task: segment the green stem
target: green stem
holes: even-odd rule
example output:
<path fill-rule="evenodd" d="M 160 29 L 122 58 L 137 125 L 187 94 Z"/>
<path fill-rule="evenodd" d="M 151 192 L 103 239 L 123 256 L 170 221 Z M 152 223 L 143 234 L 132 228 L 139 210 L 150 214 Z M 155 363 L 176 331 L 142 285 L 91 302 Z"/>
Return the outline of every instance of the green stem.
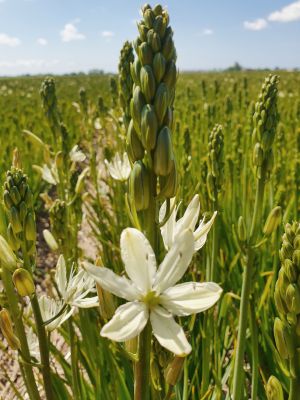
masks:
<path fill-rule="evenodd" d="M 296 379 L 291 378 L 290 381 L 290 390 L 288 400 L 297 400 L 299 399 L 300 387 L 300 379 L 298 378 L 294 378 Z"/>
<path fill-rule="evenodd" d="M 233 387 L 233 400 L 240 400 L 242 395 L 243 377 L 243 367 L 245 343 L 246 335 L 248 312 L 249 299 L 251 293 L 252 273 L 254 257 L 255 256 L 253 246 L 257 238 L 258 228 L 260 227 L 264 192 L 264 177 L 258 180 L 255 203 L 253 216 L 249 240 L 246 252 L 247 260 L 244 271 L 240 307 L 240 313 L 238 333 L 237 348 L 234 368 Z"/>
<path fill-rule="evenodd" d="M 250 312 L 251 316 L 250 321 L 251 339 L 252 345 L 252 376 L 251 395 L 251 399 L 253 400 L 257 399 L 258 382 L 259 372 L 259 367 L 258 346 L 258 336 L 256 320 L 255 310 L 253 302 L 251 302 L 250 307 Z"/>
<path fill-rule="evenodd" d="M 71 355 L 71 359 L 72 381 L 72 385 L 73 395 L 75 400 L 80 400 L 81 396 L 80 395 L 80 384 L 78 374 L 77 354 L 76 345 L 76 341 L 75 343 L 76 338 L 72 323 L 72 318 L 69 318 L 68 322 L 69 332 L 70 345 Z"/>
<path fill-rule="evenodd" d="M 8 300 L 10 313 L 16 330 L 17 335 L 20 341 L 21 349 L 22 354 L 26 357 L 26 360 L 30 360 L 30 354 L 28 344 L 24 327 L 21 313 L 18 306 L 18 300 L 15 293 L 13 284 L 11 274 L 6 268 L 2 268 L 2 275 L 1 273 L 2 280 Z M 29 395 L 32 400 L 40 400 L 40 398 L 35 379 L 32 368 L 26 361 L 20 371 L 24 370 L 25 377 L 24 381 Z"/>
<path fill-rule="evenodd" d="M 45 392 L 47 400 L 53 400 L 54 396 L 52 388 L 51 376 L 50 361 L 49 362 L 50 357 L 48 345 L 48 340 L 38 300 L 35 293 L 30 299 L 35 321 L 40 353 L 41 356 L 42 372 Z M 22 252 L 23 256 L 24 264 L 31 273 L 30 267 L 31 263 L 27 251 L 25 239 L 23 239 L 21 245 Z"/>
<path fill-rule="evenodd" d="M 147 324 L 142 332 L 139 337 L 139 347 L 138 351 L 139 359 L 135 366 L 135 381 L 134 396 L 134 400 L 149 400 L 150 388 L 150 365 L 151 343 L 151 337 L 152 333 L 150 321 L 149 320 Z"/>

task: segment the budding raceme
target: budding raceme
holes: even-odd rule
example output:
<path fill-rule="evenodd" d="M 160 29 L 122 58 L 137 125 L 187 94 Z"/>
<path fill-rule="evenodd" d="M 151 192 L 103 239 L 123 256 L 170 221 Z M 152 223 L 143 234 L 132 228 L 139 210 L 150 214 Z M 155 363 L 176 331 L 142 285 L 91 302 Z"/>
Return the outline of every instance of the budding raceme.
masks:
<path fill-rule="evenodd" d="M 212 201 L 216 201 L 219 192 L 221 192 L 222 184 L 223 180 L 224 160 L 224 136 L 222 130 L 222 126 L 217 124 L 214 127 L 209 137 L 208 152 L 208 166 L 207 185 L 209 194 Z"/>
<path fill-rule="evenodd" d="M 131 44 L 127 40 L 121 49 L 119 67 L 118 65 L 119 73 L 119 101 L 123 111 L 123 122 L 127 131 L 130 120 L 130 100 L 132 96 L 133 79 L 132 79 L 130 71 L 130 66 L 132 62 L 133 64 L 134 59 L 133 48 Z"/>
<path fill-rule="evenodd" d="M 18 269 L 14 271 L 12 279 L 13 279 L 14 285 L 19 295 L 23 297 L 27 296 L 31 296 L 35 291 L 35 287 L 31 274 L 26 269 L 22 268 L 18 268 Z"/>
<path fill-rule="evenodd" d="M 276 230 L 279 225 L 281 221 L 282 215 L 282 211 L 280 206 L 276 206 L 276 207 L 272 209 L 268 216 L 263 229 L 263 233 L 267 236 L 269 236 Z"/>
<path fill-rule="evenodd" d="M 252 136 L 254 147 L 253 164 L 255 168 L 257 177 L 259 179 L 268 179 L 272 171 L 274 162 L 274 157 L 272 147 L 274 140 L 278 123 L 277 100 L 277 93 L 278 77 L 275 75 L 271 75 L 266 78 L 257 102 L 255 106 L 255 111 L 253 117 L 254 128 Z"/>
<path fill-rule="evenodd" d="M 168 12 L 159 5 L 152 8 L 147 5 L 142 8 L 142 19 L 138 24 L 139 36 L 134 42 L 136 57 L 130 66 L 131 76 L 134 83 L 130 106 L 131 120 L 128 127 L 127 136 L 127 151 L 132 162 L 141 161 L 154 173 L 155 178 L 160 180 L 160 188 L 165 187 L 167 182 L 168 190 L 161 192 L 160 196 L 165 198 L 170 194 L 176 192 L 177 176 L 172 144 L 173 106 L 177 75 L 176 62 L 176 53 L 173 38 L 173 33 L 169 23 Z"/>
<path fill-rule="evenodd" d="M 55 83 L 53 78 L 48 77 L 43 81 L 40 89 L 40 93 L 44 110 L 54 137 L 55 142 L 57 141 L 58 137 L 59 126 L 60 120 L 57 104 L 57 100 L 56 93 Z"/>

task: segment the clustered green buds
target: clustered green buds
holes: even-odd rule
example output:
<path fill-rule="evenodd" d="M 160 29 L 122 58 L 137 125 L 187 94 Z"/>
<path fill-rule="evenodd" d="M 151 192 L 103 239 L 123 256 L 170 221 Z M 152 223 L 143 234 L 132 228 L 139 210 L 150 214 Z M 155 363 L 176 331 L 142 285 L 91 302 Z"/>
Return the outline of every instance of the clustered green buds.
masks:
<path fill-rule="evenodd" d="M 133 80 L 131 76 L 130 70 L 130 66 L 134 61 L 133 47 L 127 40 L 121 49 L 119 67 L 118 65 L 119 75 L 119 101 L 121 106 L 123 110 L 123 121 L 126 129 L 127 129 L 131 118 L 130 111 L 130 102 L 132 95 Z"/>
<path fill-rule="evenodd" d="M 7 230 L 7 240 L 9 245 L 13 251 L 17 251 L 20 247 L 22 241 L 25 241 L 27 250 L 29 255 L 34 255 L 36 251 L 35 242 L 36 244 L 36 226 L 33 205 L 32 194 L 28 184 L 27 176 L 19 169 L 13 167 L 6 173 L 6 180 L 4 184 L 3 201 L 7 212 L 9 223 Z"/>
<path fill-rule="evenodd" d="M 282 242 L 282 246 L 279 252 L 281 267 L 278 274 L 278 279 L 275 286 L 274 298 L 276 307 L 280 317 L 275 319 L 274 328 L 274 334 L 277 349 L 282 359 L 289 361 L 289 365 L 290 373 L 292 378 L 300 377 L 300 348 L 298 344 L 300 339 L 300 224 L 296 222 L 292 224 L 286 224 Z"/>
<path fill-rule="evenodd" d="M 54 79 L 48 76 L 43 82 L 40 89 L 40 93 L 44 110 L 47 118 L 49 122 L 52 132 L 57 141 L 58 130 L 60 119 L 57 105 L 57 101 L 55 85 Z"/>
<path fill-rule="evenodd" d="M 143 170 L 141 163 L 146 169 L 151 168 L 159 181 L 160 196 L 165 198 L 174 197 L 177 187 L 177 174 L 172 142 L 173 108 L 177 75 L 176 62 L 176 53 L 173 40 L 173 32 L 169 24 L 168 12 L 159 5 L 152 8 L 147 4 L 142 9 L 143 19 L 138 24 L 139 36 L 134 43 L 134 47 L 137 57 L 131 64 L 131 76 L 134 82 L 130 104 L 131 119 L 127 132 L 127 150 L 132 163 L 139 163 L 138 169 Z M 149 201 L 144 198 L 138 201 L 138 209 L 147 209 Z M 142 178 L 137 172 L 133 167 L 131 181 Z M 132 183 L 131 189 L 139 183 Z M 135 192 L 135 199 L 140 195 Z M 144 187 L 149 184 L 145 180 Z M 144 193 L 150 192 L 147 189 Z"/>
<path fill-rule="evenodd" d="M 276 230 L 279 225 L 281 221 L 282 215 L 282 210 L 280 206 L 275 206 L 271 211 L 268 216 L 263 229 L 263 232 L 265 236 L 269 236 Z"/>
<path fill-rule="evenodd" d="M 216 201 L 218 194 L 221 190 L 222 186 L 224 165 L 224 137 L 221 124 L 216 124 L 213 129 L 209 136 L 208 151 L 208 163 L 207 186 L 209 195 L 212 201 Z"/>
<path fill-rule="evenodd" d="M 259 98 L 255 105 L 255 111 L 253 116 L 254 128 L 252 138 L 254 144 L 253 157 L 253 164 L 255 168 L 257 179 L 268 179 L 272 171 L 274 163 L 274 157 L 272 147 L 274 140 L 279 117 L 278 118 L 277 103 L 277 94 L 278 76 L 274 75 L 271 75 L 265 79 Z"/>
<path fill-rule="evenodd" d="M 53 203 L 49 211 L 50 222 L 51 226 L 51 231 L 57 243 L 62 244 L 67 239 L 65 235 L 65 227 L 67 224 L 67 205 L 65 201 L 58 199 L 56 199 Z"/>
<path fill-rule="evenodd" d="M 266 390 L 267 400 L 284 400 L 283 390 L 280 381 L 274 376 L 270 376 L 270 377 L 266 385 Z"/>
<path fill-rule="evenodd" d="M 87 94 L 85 88 L 81 87 L 79 91 L 79 97 L 81 106 L 84 113 L 85 114 L 87 115 L 88 111 L 88 103 Z"/>

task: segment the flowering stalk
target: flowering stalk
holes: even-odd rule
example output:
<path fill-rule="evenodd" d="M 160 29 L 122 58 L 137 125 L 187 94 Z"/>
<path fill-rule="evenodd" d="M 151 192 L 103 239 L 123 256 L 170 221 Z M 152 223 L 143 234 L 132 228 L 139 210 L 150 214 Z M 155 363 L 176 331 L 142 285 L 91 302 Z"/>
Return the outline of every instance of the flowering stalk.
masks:
<path fill-rule="evenodd" d="M 257 185 L 253 216 L 249 235 L 245 247 L 245 260 L 240 308 L 240 314 L 236 355 L 234 368 L 233 387 L 233 399 L 238 400 L 242 399 L 244 353 L 249 303 L 251 292 L 251 285 L 253 277 L 253 269 L 255 253 L 255 247 L 259 234 L 259 228 L 262 224 L 262 215 L 265 185 L 270 176 L 273 166 L 273 157 L 272 146 L 275 136 L 278 119 L 277 108 L 277 90 L 278 78 L 276 75 L 267 77 L 262 87 L 262 91 L 256 104 L 253 118 L 254 122 L 254 129 L 252 137 L 254 143 L 253 162 L 257 179 Z M 258 371 L 258 367 L 256 364 L 252 366 L 253 379 L 252 386 L 257 387 Z M 253 359 L 257 364 L 257 356 Z M 252 393 L 255 397 L 256 399 L 256 393 Z"/>

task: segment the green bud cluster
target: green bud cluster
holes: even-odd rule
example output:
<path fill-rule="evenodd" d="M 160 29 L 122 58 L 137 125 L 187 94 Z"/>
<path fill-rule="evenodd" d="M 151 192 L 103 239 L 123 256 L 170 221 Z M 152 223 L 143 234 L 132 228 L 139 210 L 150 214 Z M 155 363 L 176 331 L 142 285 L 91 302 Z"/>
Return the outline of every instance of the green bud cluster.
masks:
<path fill-rule="evenodd" d="M 130 70 L 130 66 L 134 61 L 133 47 L 127 40 L 123 46 L 120 53 L 120 60 L 118 68 L 119 72 L 119 101 L 121 106 L 123 110 L 123 121 L 127 131 L 131 117 L 130 112 L 130 102 L 132 95 L 133 80 L 131 76 Z"/>
<path fill-rule="evenodd" d="M 253 117 L 254 126 L 252 138 L 254 144 L 253 157 L 253 163 L 256 173 L 257 179 L 268 179 L 272 171 L 274 163 L 274 157 L 272 147 L 275 137 L 279 116 L 278 118 L 277 103 L 277 94 L 278 76 L 274 75 L 271 75 L 266 78 L 257 102 L 256 101 L 255 110 Z"/>
<path fill-rule="evenodd" d="M 169 24 L 168 12 L 159 5 L 152 8 L 147 4 L 142 8 L 143 20 L 138 23 L 139 37 L 134 41 L 134 46 L 137 57 L 131 65 L 131 75 L 134 83 L 130 106 L 131 120 L 128 127 L 127 136 L 127 150 L 132 163 L 138 162 L 139 167 L 132 169 L 131 182 L 141 179 L 141 174 L 136 172 L 142 170 L 141 164 L 145 164 L 145 168 L 150 168 L 159 179 L 160 197 L 169 198 L 175 195 L 177 187 L 177 173 L 172 143 L 173 107 L 177 74 L 176 63 L 176 53 L 173 40 L 173 32 Z M 146 209 L 148 202 L 143 198 L 139 199 L 140 191 L 135 191 L 135 195 L 131 194 L 140 209 Z M 145 157 L 149 160 L 150 155 L 151 165 L 146 166 Z M 130 187 L 134 188 L 137 184 L 131 183 Z M 146 179 L 143 188 L 148 184 Z M 150 191 L 146 189 L 145 193 Z"/>
<path fill-rule="evenodd" d="M 49 211 L 50 222 L 51 226 L 51 231 L 55 239 L 59 244 L 63 244 L 66 239 L 65 234 L 65 228 L 67 225 L 67 207 L 66 202 L 59 199 L 56 199 L 52 205 Z"/>
<path fill-rule="evenodd" d="M 3 200 L 6 210 L 9 222 L 7 230 L 7 240 L 13 251 L 18 251 L 22 241 L 26 240 L 26 245 L 29 255 L 34 255 L 36 251 L 35 245 L 36 239 L 36 229 L 35 216 L 33 208 L 33 202 L 32 193 L 28 184 L 27 176 L 19 169 L 13 167 L 6 173 L 6 180 L 4 184 Z"/>
<path fill-rule="evenodd" d="M 47 118 L 49 122 L 50 126 L 56 141 L 58 135 L 57 131 L 59 126 L 60 120 L 57 104 L 57 100 L 56 93 L 55 83 L 53 78 L 47 77 L 42 83 L 40 90 L 40 95 L 42 100 L 42 104 Z"/>
<path fill-rule="evenodd" d="M 209 137 L 208 150 L 208 163 L 207 186 L 209 195 L 212 201 L 216 201 L 218 193 L 221 191 L 223 178 L 224 162 L 224 136 L 222 130 L 222 125 L 216 124 L 213 129 Z"/>
<path fill-rule="evenodd" d="M 300 377 L 300 284 L 300 224 L 296 222 L 292 224 L 286 224 L 285 228 L 285 232 L 282 239 L 282 246 L 279 252 L 281 267 L 278 274 L 278 278 L 275 286 L 274 297 L 276 307 L 280 317 L 275 319 L 274 328 L 274 334 L 277 349 L 282 359 L 289 361 L 289 365 L 290 373 L 292 378 Z"/>

